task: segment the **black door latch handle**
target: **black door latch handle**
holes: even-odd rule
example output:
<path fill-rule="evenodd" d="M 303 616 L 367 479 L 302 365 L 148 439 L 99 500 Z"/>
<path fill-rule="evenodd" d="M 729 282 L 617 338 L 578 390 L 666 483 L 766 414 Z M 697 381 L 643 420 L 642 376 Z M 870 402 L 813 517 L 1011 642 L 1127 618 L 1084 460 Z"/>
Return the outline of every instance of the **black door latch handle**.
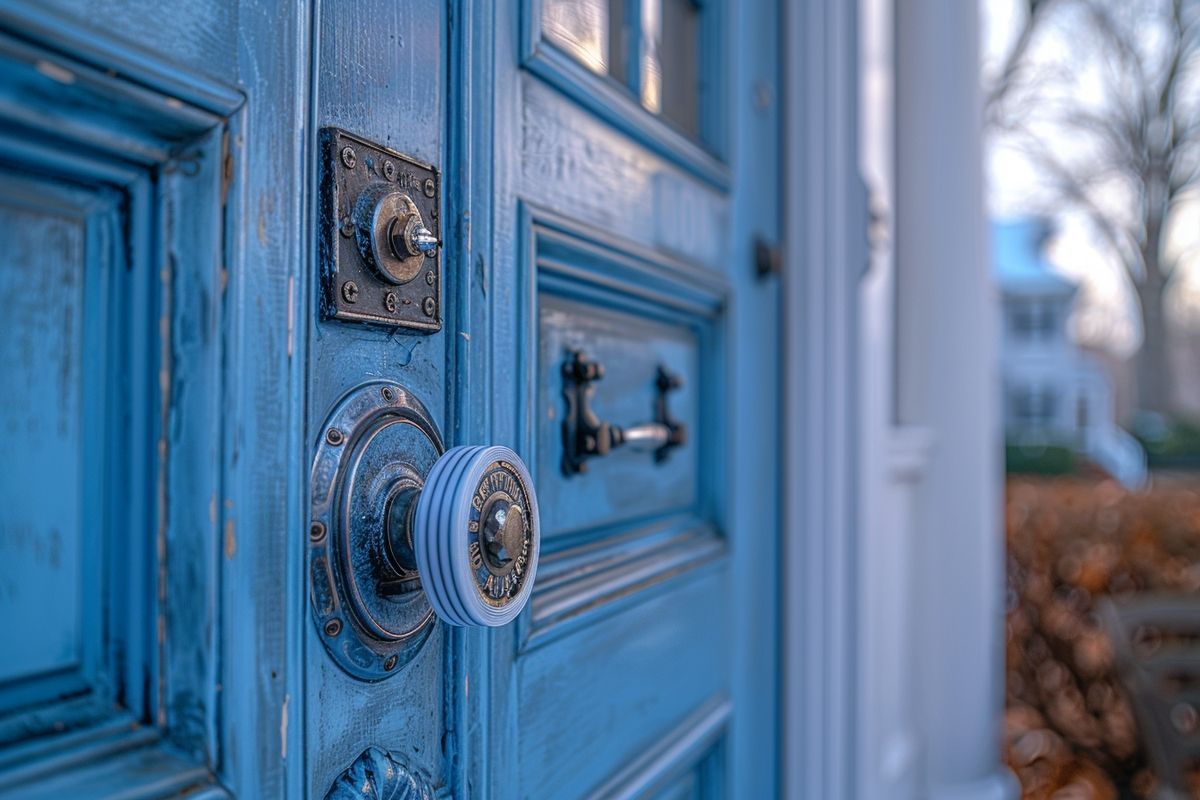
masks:
<path fill-rule="evenodd" d="M 638 450 L 652 450 L 656 463 L 664 460 L 672 450 L 686 442 L 686 427 L 670 415 L 667 405 L 668 393 L 682 387 L 682 379 L 659 365 L 655 379 L 656 397 L 653 421 L 622 427 L 600 420 L 590 405 L 595 389 L 594 383 L 604 376 L 603 364 L 588 360 L 582 351 L 572 349 L 563 365 L 564 391 L 568 409 L 563 424 L 563 473 L 569 476 L 586 471 L 588 459 L 606 455 L 615 448 L 625 446 Z"/>

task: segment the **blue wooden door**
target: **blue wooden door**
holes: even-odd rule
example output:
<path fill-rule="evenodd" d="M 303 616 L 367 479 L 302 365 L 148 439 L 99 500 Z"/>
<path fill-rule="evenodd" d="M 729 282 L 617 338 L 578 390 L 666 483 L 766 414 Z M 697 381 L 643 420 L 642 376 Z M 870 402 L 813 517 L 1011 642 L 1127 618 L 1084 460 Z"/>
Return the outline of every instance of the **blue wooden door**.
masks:
<path fill-rule="evenodd" d="M 284 4 L 53 0 L 0 6 L 0 266 L 3 465 L 0 469 L 0 608 L 10 623 L 0 638 L 0 797 L 42 797 L 770 797 L 778 790 L 779 312 L 770 251 L 778 237 L 778 12 L 775 3 L 722 0 L 375 0 Z M 508 519 L 524 519 L 525 555 L 503 573 L 467 550 L 486 602 L 521 612 L 497 627 L 447 624 L 464 600 L 435 587 L 429 558 L 453 560 L 433 531 L 433 477 L 459 445 L 505 445 L 516 467 L 478 485 L 503 487 Z"/>

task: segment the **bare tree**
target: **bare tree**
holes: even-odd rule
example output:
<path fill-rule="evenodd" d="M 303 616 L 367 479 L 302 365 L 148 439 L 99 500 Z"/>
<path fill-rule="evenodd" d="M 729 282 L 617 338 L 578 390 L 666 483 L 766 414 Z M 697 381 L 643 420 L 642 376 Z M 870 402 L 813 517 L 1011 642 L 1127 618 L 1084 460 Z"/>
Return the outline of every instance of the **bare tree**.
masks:
<path fill-rule="evenodd" d="M 1042 174 L 1057 206 L 1083 212 L 1125 268 L 1141 313 L 1143 343 L 1136 357 L 1139 408 L 1166 413 L 1173 411 L 1165 299 L 1179 260 L 1169 247 L 1168 234 L 1200 183 L 1200 3 L 1195 0 L 1025 0 L 1025 20 L 988 94 L 988 122 L 994 132 L 1019 143 Z M 1055 55 L 1034 57 L 1034 40 L 1053 31 Z"/>
<path fill-rule="evenodd" d="M 1027 55 L 1042 21 L 1048 14 L 1050 8 L 1062 0 L 1018 0 L 1022 16 L 1014 39 L 1004 56 L 1003 61 L 995 76 L 986 88 L 984 99 L 988 122 L 993 125 L 1003 126 L 1006 122 L 1003 117 L 1004 101 L 1028 77 L 1030 72 Z"/>

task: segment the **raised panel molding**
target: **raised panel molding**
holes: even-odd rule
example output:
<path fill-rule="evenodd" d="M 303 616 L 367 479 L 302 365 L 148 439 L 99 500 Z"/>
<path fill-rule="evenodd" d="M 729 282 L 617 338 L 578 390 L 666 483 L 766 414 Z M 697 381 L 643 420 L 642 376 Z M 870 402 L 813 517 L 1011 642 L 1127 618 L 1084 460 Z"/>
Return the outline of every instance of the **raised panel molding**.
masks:
<path fill-rule="evenodd" d="M 71 260 L 83 284 L 73 302 L 47 275 L 31 282 L 27 299 L 76 317 L 85 335 L 73 339 L 82 368 L 61 374 L 65 396 L 84 397 L 74 441 L 84 443 L 79 518 L 71 532 L 88 553 L 71 572 L 93 596 L 84 605 L 78 629 L 46 616 L 41 623 L 70 632 L 86 650 L 74 688 L 59 684 L 50 694 L 27 693 L 0 712 L 0 798 L 103 796 L 156 797 L 187 791 L 200 798 L 223 795 L 215 780 L 217 586 L 223 428 L 218 406 L 223 386 L 222 293 L 228 246 L 225 236 L 230 167 L 228 145 L 242 100 L 236 91 L 179 73 L 97 37 L 47 25 L 36 11 L 0 12 L 0 178 L 9 207 L 15 199 L 52 216 L 54 203 L 75 204 L 85 238 Z M 22 268 L 15 256 L 0 267 Z"/>
<path fill-rule="evenodd" d="M 579 546 L 544 558 L 539 567 L 538 581 L 531 602 L 532 609 L 521 640 L 523 652 L 554 641 L 579 629 L 605 615 L 619 612 L 629 604 L 643 601 L 686 580 L 699 578 L 721 565 L 728 554 L 728 544 L 711 525 L 683 515 L 635 530 L 629 538 L 621 537 L 592 546 Z"/>
<path fill-rule="evenodd" d="M 628 137 L 571 103 L 566 103 L 550 88 L 527 74 L 521 82 L 520 147 L 521 191 L 529 203 L 554 209 L 560 214 L 609 230 L 640 244 L 664 249 L 680 260 L 717 271 L 727 271 L 731 232 L 727 223 L 731 200 L 727 192 L 703 181 L 640 142 L 631 143 Z"/>
<path fill-rule="evenodd" d="M 728 553 L 717 500 L 724 476 L 724 396 L 718 376 L 724 365 L 724 310 L 729 289 L 721 274 L 528 204 L 523 207 L 527 268 L 533 273 L 529 320 L 528 396 L 536 398 L 526 425 L 543 502 L 561 513 L 545 518 L 542 563 L 529 614 L 522 617 L 518 636 L 524 651 L 553 641 L 603 616 L 649 598 L 657 591 L 724 563 Z M 684 396 L 671 399 L 689 429 L 689 443 L 658 465 L 645 454 L 621 453 L 585 474 L 564 478 L 560 470 L 560 367 L 554 346 L 542 307 L 560 308 L 573 337 L 587 334 L 590 314 L 603 321 L 598 328 L 638 339 L 628 350 L 636 377 L 651 379 L 659 362 L 684 375 Z M 573 512 L 579 491 L 610 499 L 581 516 Z M 623 415 L 650 414 L 637 400 L 621 405 Z M 654 485 L 654 493 L 627 496 L 631 478 L 641 486 Z M 613 420 L 619 424 L 639 422 L 640 418 Z"/>
<path fill-rule="evenodd" d="M 663 737 L 657 745 L 647 750 L 589 794 L 588 800 L 625 800 L 686 797 L 698 800 L 715 800 L 726 796 L 724 739 L 731 714 L 731 704 L 727 698 L 717 697 L 707 702 Z"/>

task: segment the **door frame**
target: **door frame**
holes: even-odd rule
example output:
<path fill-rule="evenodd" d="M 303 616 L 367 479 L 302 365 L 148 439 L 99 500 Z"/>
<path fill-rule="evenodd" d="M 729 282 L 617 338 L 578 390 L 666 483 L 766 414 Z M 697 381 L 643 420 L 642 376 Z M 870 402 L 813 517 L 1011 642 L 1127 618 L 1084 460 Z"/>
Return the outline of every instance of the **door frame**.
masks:
<path fill-rule="evenodd" d="M 834 3 L 800 0 L 785 4 L 784 48 L 785 162 L 784 344 L 785 396 L 782 591 L 783 696 L 781 770 L 782 796 L 789 798 L 853 798 L 855 791 L 856 654 L 859 612 L 855 598 L 858 587 L 857 452 L 859 436 L 858 291 L 868 263 L 867 196 L 859 166 L 858 2 Z"/>

